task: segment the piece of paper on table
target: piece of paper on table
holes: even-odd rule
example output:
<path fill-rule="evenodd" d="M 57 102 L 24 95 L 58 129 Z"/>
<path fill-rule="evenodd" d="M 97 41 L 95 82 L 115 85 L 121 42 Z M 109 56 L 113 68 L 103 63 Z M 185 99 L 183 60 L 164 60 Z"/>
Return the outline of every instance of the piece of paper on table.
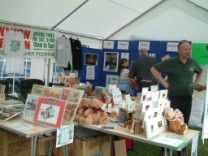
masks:
<path fill-rule="evenodd" d="M 6 126 L 11 128 L 15 130 L 22 131 L 29 130 L 34 128 L 35 127 L 26 123 L 18 122 L 16 123 L 14 123 L 6 125 Z"/>
<path fill-rule="evenodd" d="M 74 132 L 74 124 L 69 124 L 71 125 L 67 125 L 63 126 L 59 129 L 57 129 L 56 142 L 56 148 L 59 147 L 69 144 L 73 142 Z"/>
<path fill-rule="evenodd" d="M 183 140 L 178 139 L 174 139 L 160 136 L 153 139 L 154 143 L 155 142 L 164 144 L 176 147 L 180 145 L 180 144 L 184 142 Z"/>

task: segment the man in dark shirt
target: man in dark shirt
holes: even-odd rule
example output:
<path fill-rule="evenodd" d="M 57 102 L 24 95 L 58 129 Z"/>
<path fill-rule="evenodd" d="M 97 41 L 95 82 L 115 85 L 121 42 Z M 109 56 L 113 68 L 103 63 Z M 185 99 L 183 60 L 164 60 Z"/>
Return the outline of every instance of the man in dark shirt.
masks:
<path fill-rule="evenodd" d="M 146 49 L 144 48 L 143 48 L 139 50 L 139 59 L 135 61 L 130 69 L 129 76 L 129 83 L 136 89 L 134 90 L 138 90 L 138 92 L 141 92 L 143 87 L 151 87 L 149 86 L 153 85 L 157 84 L 157 81 L 153 76 L 150 71 L 151 67 L 157 63 L 156 59 L 152 57 L 149 57 Z"/>
<path fill-rule="evenodd" d="M 194 61 L 194 60 L 190 58 L 191 52 L 191 46 L 189 42 L 185 40 L 183 40 L 179 42 L 178 47 L 178 56 L 164 61 L 155 65 L 155 66 L 151 68 L 151 71 L 155 77 L 164 87 L 168 89 L 168 97 L 171 102 L 171 107 L 174 109 L 178 109 L 183 113 L 184 117 L 184 122 L 188 124 L 188 123 L 190 116 L 192 104 L 192 96 L 193 90 L 192 85 L 194 84 L 198 84 L 198 83 L 202 76 L 202 70 L 198 63 Z M 168 78 L 167 81 L 161 76 L 160 72 L 164 72 L 166 73 Z M 186 151 L 186 147 L 183 150 L 178 153 L 179 156 L 184 155 L 185 155 Z M 199 91 L 205 89 L 205 85 L 200 89 L 195 89 Z M 193 82 L 193 78 L 196 73 L 196 77 L 194 81 Z M 164 149 L 162 149 L 162 152 L 164 152 Z"/>
<path fill-rule="evenodd" d="M 155 77 L 164 87 L 168 89 L 168 95 L 169 99 L 171 102 L 171 107 L 174 109 L 180 109 L 184 116 L 184 122 L 188 124 L 189 119 L 191 111 L 192 103 L 192 96 L 193 90 L 192 85 L 194 84 L 198 84 L 198 83 L 202 76 L 202 69 L 197 62 L 190 58 L 191 52 L 191 46 L 189 42 L 185 40 L 182 41 L 178 43 L 178 56 L 159 63 L 154 66 L 151 70 L 151 71 Z M 164 72 L 167 74 L 168 80 L 166 81 L 160 74 L 160 72 Z M 193 82 L 193 78 L 196 73 L 196 77 L 194 81 Z"/>

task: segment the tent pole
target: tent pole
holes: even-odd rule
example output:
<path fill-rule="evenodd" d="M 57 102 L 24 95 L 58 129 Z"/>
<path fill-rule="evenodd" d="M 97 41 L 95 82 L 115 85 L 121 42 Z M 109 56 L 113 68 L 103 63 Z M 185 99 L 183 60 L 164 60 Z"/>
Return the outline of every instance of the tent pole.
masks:
<path fill-rule="evenodd" d="M 188 1 L 188 2 L 203 10 L 208 12 L 208 9 L 205 8 L 189 0 Z"/>
<path fill-rule="evenodd" d="M 52 27 L 52 31 L 53 30 L 64 21 L 75 12 L 89 1 L 90 0 L 87 0 L 85 1 L 76 8 L 65 17 L 55 25 Z"/>
<path fill-rule="evenodd" d="M 4 26 L 4 25 L 12 27 L 18 26 L 16 27 L 22 27 L 36 29 L 48 30 L 51 31 L 51 28 L 47 27 L 38 26 L 34 26 L 25 24 L 13 22 L 2 20 L 0 20 L 0 26 Z"/>

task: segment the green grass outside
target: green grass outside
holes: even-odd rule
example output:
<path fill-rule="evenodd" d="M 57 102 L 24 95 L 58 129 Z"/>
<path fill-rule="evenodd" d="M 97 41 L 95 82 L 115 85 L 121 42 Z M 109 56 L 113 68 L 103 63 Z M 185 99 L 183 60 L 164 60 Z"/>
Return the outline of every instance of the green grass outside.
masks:
<path fill-rule="evenodd" d="M 153 145 L 148 145 L 150 144 L 143 143 L 136 141 L 134 141 L 134 149 L 133 147 L 132 151 L 127 151 L 127 156 L 160 156 L 161 154 L 161 148 Z M 194 129 L 200 131 L 200 134 L 198 142 L 198 156 L 204 156 L 208 155 L 208 139 L 205 139 L 204 144 L 203 143 L 201 139 L 201 135 L 202 129 L 200 128 L 195 128 L 191 127 L 191 129 Z M 186 156 L 191 156 L 191 143 L 188 147 L 188 153 L 187 151 Z M 178 156 L 178 155 L 177 151 L 173 151 L 173 156 Z"/>

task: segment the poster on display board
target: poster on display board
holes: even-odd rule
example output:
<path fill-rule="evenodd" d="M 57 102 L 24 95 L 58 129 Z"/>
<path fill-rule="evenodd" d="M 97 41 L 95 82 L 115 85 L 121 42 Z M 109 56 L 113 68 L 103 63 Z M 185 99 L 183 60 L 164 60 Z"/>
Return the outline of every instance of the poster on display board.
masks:
<path fill-rule="evenodd" d="M 178 42 L 167 42 L 167 44 L 166 51 L 169 52 L 178 52 Z"/>
<path fill-rule="evenodd" d="M 56 40 L 55 42 L 56 37 L 55 33 L 51 31 L 49 31 L 38 29 L 32 29 L 22 28 L 17 27 L 13 28 L 8 26 L 0 26 L 0 57 L 4 57 L 5 54 L 4 49 L 5 32 L 11 30 L 22 32 L 24 40 L 24 49 L 25 51 L 24 56 L 27 57 L 44 57 L 42 58 L 49 57 L 54 57 L 54 52 L 55 46 Z"/>
<path fill-rule="evenodd" d="M 118 85 L 119 77 L 118 75 L 106 75 L 106 87 L 109 85 L 116 85 L 117 86 Z"/>
<path fill-rule="evenodd" d="M 129 42 L 127 41 L 118 41 L 118 44 L 117 49 L 122 50 L 128 50 L 129 48 Z"/>
<path fill-rule="evenodd" d="M 104 41 L 103 44 L 103 49 L 114 49 L 114 41 Z"/>
<path fill-rule="evenodd" d="M 84 64 L 87 65 L 95 66 L 98 65 L 98 54 L 94 53 L 85 53 L 84 56 L 85 54 L 84 60 Z"/>
<path fill-rule="evenodd" d="M 138 50 L 144 48 L 147 50 L 151 49 L 150 48 L 150 42 L 139 42 Z"/>
<path fill-rule="evenodd" d="M 124 58 L 128 60 L 129 60 L 129 53 L 121 53 L 121 59 Z"/>
<path fill-rule="evenodd" d="M 117 72 L 118 68 L 118 64 L 119 54 L 118 52 L 105 52 L 104 54 L 104 58 L 103 71 L 113 72 Z"/>

